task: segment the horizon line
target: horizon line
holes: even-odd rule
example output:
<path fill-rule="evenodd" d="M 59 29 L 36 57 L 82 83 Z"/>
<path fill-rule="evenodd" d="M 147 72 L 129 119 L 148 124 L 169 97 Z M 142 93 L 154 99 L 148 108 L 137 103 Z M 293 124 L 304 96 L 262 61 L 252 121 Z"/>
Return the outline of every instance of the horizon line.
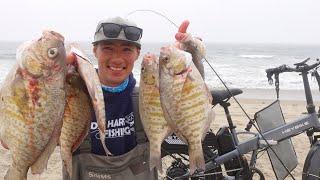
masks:
<path fill-rule="evenodd" d="M 237 45 L 238 44 L 260 44 L 279 45 L 309 45 L 320 46 L 320 43 L 312 42 L 273 42 L 260 42 L 246 41 L 248 42 L 242 41 L 233 41 L 235 42 L 229 41 L 205 41 L 204 39 L 205 44 L 233 44 Z M 169 43 L 173 43 L 170 41 L 141 41 L 141 44 L 158 44 Z M 0 43 L 21 43 L 29 40 L 0 40 Z M 91 41 L 89 40 L 80 40 L 76 41 L 72 40 L 73 41 L 66 41 L 67 43 L 69 42 L 73 42 L 86 43 L 91 44 Z"/>

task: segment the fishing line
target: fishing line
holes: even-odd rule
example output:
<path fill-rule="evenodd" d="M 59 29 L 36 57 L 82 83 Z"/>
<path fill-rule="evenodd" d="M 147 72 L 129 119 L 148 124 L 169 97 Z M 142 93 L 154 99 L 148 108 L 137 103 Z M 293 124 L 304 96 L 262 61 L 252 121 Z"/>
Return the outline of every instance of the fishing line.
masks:
<path fill-rule="evenodd" d="M 216 75 L 222 83 L 227 90 L 229 94 L 231 94 L 233 98 L 239 106 L 246 116 L 250 121 L 252 120 L 244 109 L 239 102 L 231 92 L 225 83 L 219 75 L 214 69 L 207 59 L 206 57 L 202 58 L 204 59 L 211 69 Z M 146 9 L 139 9 L 128 13 L 126 16 L 127 17 L 137 12 L 151 12 L 164 18 L 168 21 L 174 26 L 175 26 L 178 30 L 179 26 L 166 16 L 163 14 L 154 10 Z"/>
<path fill-rule="evenodd" d="M 238 105 L 245 115 L 249 120 L 255 128 L 259 134 L 266 143 L 268 148 L 272 149 L 271 150 L 275 155 L 287 172 L 292 178 L 293 179 L 295 179 L 293 175 L 291 173 L 289 169 L 288 169 L 280 158 L 263 135 L 261 131 L 259 129 L 254 123 L 253 119 L 250 118 L 250 117 L 239 102 L 231 92 L 225 83 L 219 75 L 214 69 L 212 65 L 209 62 L 206 57 L 203 57 L 203 58 L 209 66 L 211 69 L 216 75 L 228 92 L 232 97 Z M 127 17 L 137 12 L 150 12 L 160 16 L 164 18 L 168 21 L 174 26 L 178 29 L 179 29 L 179 26 L 176 24 L 166 16 L 165 15 L 154 10 L 146 9 L 139 9 L 128 13 L 126 16 Z"/>
<path fill-rule="evenodd" d="M 137 9 L 139 10 L 135 10 L 131 12 L 130 12 L 125 16 L 127 17 L 137 12 L 151 12 L 156 14 L 164 18 L 168 21 L 178 29 L 179 27 L 179 26 L 169 19 L 169 18 L 162 14 L 154 10 L 146 9 Z"/>

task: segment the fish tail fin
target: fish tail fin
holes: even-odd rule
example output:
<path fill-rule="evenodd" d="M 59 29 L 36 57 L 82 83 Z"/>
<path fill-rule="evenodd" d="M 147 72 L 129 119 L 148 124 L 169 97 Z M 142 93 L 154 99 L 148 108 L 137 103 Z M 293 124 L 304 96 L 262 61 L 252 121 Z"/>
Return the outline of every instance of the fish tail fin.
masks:
<path fill-rule="evenodd" d="M 63 160 L 63 164 L 66 168 L 67 174 L 68 172 L 69 177 L 72 177 L 72 160 Z"/>
<path fill-rule="evenodd" d="M 104 150 L 107 156 L 112 155 L 112 154 L 108 148 L 107 147 L 105 141 L 105 137 L 104 136 L 105 134 L 100 132 L 100 139 Z"/>
<path fill-rule="evenodd" d="M 27 170 L 26 170 L 23 172 L 17 170 L 16 168 L 10 167 L 7 172 L 4 178 L 4 180 L 27 180 Z"/>
<path fill-rule="evenodd" d="M 200 147 L 202 148 L 195 149 L 196 148 L 190 148 L 189 146 L 189 164 L 190 174 L 192 175 L 195 171 L 197 169 L 201 170 L 199 171 L 204 171 L 205 169 L 205 162 L 203 154 L 202 147 L 203 146 L 197 146 Z"/>
<path fill-rule="evenodd" d="M 162 164 L 161 157 L 160 153 L 154 153 L 150 152 L 150 159 L 149 164 L 150 172 L 155 166 L 161 173 L 163 172 L 162 168 Z"/>
<path fill-rule="evenodd" d="M 72 157 L 71 150 L 69 149 L 65 149 L 61 148 L 61 157 L 63 165 L 66 169 L 67 173 L 68 173 L 69 177 L 72 177 Z"/>

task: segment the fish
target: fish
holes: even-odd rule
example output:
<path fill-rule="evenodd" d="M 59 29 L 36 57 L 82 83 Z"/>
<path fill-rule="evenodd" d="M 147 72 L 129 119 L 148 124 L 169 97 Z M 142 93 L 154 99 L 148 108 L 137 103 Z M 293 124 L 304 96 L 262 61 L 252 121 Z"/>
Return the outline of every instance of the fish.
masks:
<path fill-rule="evenodd" d="M 23 43 L 17 50 L 16 56 L 17 62 L 8 73 L 4 81 L 0 87 L 0 138 L 2 143 L 9 149 L 12 158 L 12 162 L 4 178 L 6 180 L 23 180 L 27 179 L 27 173 L 30 167 L 32 173 L 39 176 L 46 168 L 49 157 L 57 146 L 61 130 L 65 104 L 65 80 L 67 71 L 66 58 L 66 53 L 64 45 L 64 38 L 61 34 L 49 30 L 45 30 L 40 38 L 35 40 Z"/>
<path fill-rule="evenodd" d="M 180 138 L 182 135 L 182 140 L 188 144 L 189 164 L 190 173 L 193 174 L 196 169 L 201 170 L 205 170 L 205 165 L 202 147 L 202 141 L 206 133 L 209 129 L 210 125 L 214 118 L 214 112 L 211 105 L 212 97 L 200 73 L 193 62 L 191 54 L 178 48 L 173 45 L 162 47 L 160 51 L 159 64 L 159 81 L 160 99 L 165 118 L 169 125 L 178 136 Z"/>
<path fill-rule="evenodd" d="M 106 120 L 105 103 L 102 89 L 102 85 L 96 70 L 93 65 L 93 64 L 87 56 L 81 50 L 78 45 L 74 44 L 71 48 L 71 50 L 76 56 L 77 70 L 84 81 L 90 96 L 91 100 L 94 110 L 97 121 L 100 137 L 101 142 L 104 150 L 107 156 L 112 155 L 110 151 L 106 146 L 105 142 L 106 130 Z"/>
<path fill-rule="evenodd" d="M 185 33 L 184 38 L 177 43 L 176 46 L 177 47 L 180 49 L 185 51 L 191 53 L 193 62 L 199 71 L 203 79 L 205 79 L 205 75 L 204 68 L 202 61 L 206 56 L 206 47 L 204 43 L 201 38 L 197 37 L 193 37 L 191 34 L 187 33 Z"/>
<path fill-rule="evenodd" d="M 139 91 L 139 112 L 141 121 L 150 144 L 149 153 L 150 151 L 150 159 L 149 164 L 150 170 L 155 167 L 162 172 L 161 153 L 161 144 L 165 138 L 172 134 L 172 130 L 165 119 L 162 109 L 160 101 L 159 82 L 159 60 L 154 54 L 148 53 L 143 58 L 141 65 L 141 69 Z"/>
<path fill-rule="evenodd" d="M 72 154 L 80 145 L 88 134 L 91 122 L 96 114 L 102 144 L 103 144 L 107 155 L 112 153 L 105 147 L 105 124 L 106 120 L 104 99 L 99 78 L 93 65 L 77 44 L 72 43 L 67 46 L 67 52 L 72 53 L 76 53 L 74 61 L 68 62 L 68 69 L 66 79 L 66 103 L 60 139 L 60 152 L 63 163 L 70 177 L 72 176 Z"/>

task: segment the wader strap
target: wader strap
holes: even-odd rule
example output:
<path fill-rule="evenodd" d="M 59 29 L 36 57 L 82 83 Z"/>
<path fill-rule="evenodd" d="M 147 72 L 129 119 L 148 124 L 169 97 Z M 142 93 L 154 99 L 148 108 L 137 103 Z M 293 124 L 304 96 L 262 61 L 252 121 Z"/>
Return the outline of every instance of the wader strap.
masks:
<path fill-rule="evenodd" d="M 135 127 L 136 133 L 137 143 L 140 144 L 147 142 L 147 137 L 144 131 L 143 126 L 141 122 L 139 111 L 139 88 L 137 87 L 135 87 L 133 91 L 132 96 L 133 109 L 134 113 Z"/>

